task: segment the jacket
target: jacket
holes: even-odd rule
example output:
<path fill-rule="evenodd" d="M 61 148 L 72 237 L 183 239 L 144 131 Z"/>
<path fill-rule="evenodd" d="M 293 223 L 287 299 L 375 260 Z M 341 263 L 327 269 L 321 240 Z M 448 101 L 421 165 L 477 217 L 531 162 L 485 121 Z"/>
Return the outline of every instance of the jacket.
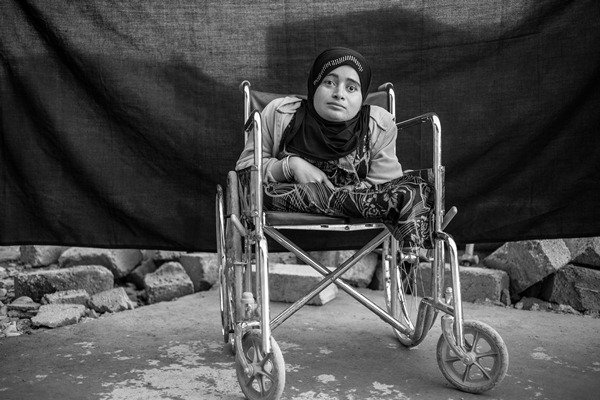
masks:
<path fill-rule="evenodd" d="M 397 129 L 393 115 L 380 107 L 371 105 L 370 110 L 370 119 L 369 123 L 371 147 L 371 158 L 368 172 L 364 183 L 368 186 L 381 184 L 403 176 L 402 168 L 396 156 L 396 147 Z M 280 143 L 284 131 L 290 122 L 294 114 L 301 104 L 301 100 L 296 97 L 277 98 L 267 105 L 261 113 L 262 121 L 263 178 L 265 182 L 276 182 L 271 173 L 271 168 L 283 155 L 279 154 Z M 252 165 L 254 161 L 254 138 L 251 134 L 236 164 L 236 172 Z M 352 163 L 356 152 L 352 152 L 339 160 L 340 167 L 347 168 L 354 168 Z"/>

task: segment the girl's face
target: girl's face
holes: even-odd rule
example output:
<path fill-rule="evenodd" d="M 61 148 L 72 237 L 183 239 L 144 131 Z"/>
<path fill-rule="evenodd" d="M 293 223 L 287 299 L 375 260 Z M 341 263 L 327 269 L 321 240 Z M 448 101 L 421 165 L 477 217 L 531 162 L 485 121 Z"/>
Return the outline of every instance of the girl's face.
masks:
<path fill-rule="evenodd" d="M 347 121 L 355 117 L 360 110 L 363 101 L 362 97 L 360 81 L 357 71 L 349 66 L 344 65 L 333 70 L 324 78 L 316 90 L 313 99 L 314 108 L 319 115 L 326 120 L 334 122 Z"/>

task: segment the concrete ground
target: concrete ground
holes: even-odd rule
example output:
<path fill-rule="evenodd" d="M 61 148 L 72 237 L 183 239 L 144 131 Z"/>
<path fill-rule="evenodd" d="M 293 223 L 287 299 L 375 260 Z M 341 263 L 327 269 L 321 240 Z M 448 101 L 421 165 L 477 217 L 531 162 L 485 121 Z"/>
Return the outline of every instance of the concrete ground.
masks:
<path fill-rule="evenodd" d="M 570 315 L 517 310 L 488 305 L 465 304 L 465 318 L 478 320 L 493 326 L 506 342 L 511 358 L 507 376 L 499 386 L 481 395 L 472 395 L 455 390 L 440 373 L 435 357 L 435 348 L 440 333 L 439 318 L 423 344 L 407 351 L 394 340 L 392 329 L 342 291 L 336 299 L 322 307 L 306 306 L 273 333 L 282 350 L 286 364 L 286 386 L 282 399 L 294 400 L 457 399 L 504 399 L 533 400 L 598 399 L 600 391 L 600 320 Z M 243 399 L 235 375 L 234 357 L 222 343 L 217 290 L 193 294 L 175 301 L 148 306 L 53 330 L 37 330 L 34 334 L 0 339 L 0 400 L 48 399 L 75 400 L 228 399 Z M 367 291 L 377 303 L 382 303 L 382 292 Z M 272 313 L 281 311 L 286 304 L 273 303 Z"/>

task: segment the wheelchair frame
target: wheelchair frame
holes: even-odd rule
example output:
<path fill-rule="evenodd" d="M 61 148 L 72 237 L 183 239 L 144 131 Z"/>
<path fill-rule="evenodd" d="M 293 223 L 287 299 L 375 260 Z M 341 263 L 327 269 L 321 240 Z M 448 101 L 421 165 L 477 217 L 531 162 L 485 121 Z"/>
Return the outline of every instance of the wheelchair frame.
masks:
<path fill-rule="evenodd" d="M 274 363 L 284 362 L 271 333 L 316 295 L 333 283 L 391 326 L 400 342 L 407 347 L 415 346 L 423 341 L 440 311 L 445 314 L 441 319 L 442 334 L 438 343 L 437 360 L 443 375 L 460 390 L 473 393 L 479 393 L 491 389 L 504 378 L 508 367 L 508 352 L 500 336 L 488 325 L 473 321 L 465 322 L 463 316 L 457 247 L 452 237 L 443 231 L 457 211 L 454 206 L 445 214 L 443 201 L 444 173 L 441 157 L 441 123 L 436 113 L 428 113 L 396 124 L 399 130 L 429 122 L 433 135 L 434 226 L 433 257 L 426 255 L 426 260 L 431 262 L 431 297 L 421 298 L 415 324 L 408 315 L 405 292 L 398 268 L 398 260 L 417 265 L 424 254 L 404 251 L 382 223 L 365 220 L 355 223 L 339 218 L 320 216 L 317 223 L 304 224 L 269 224 L 263 211 L 262 136 L 262 120 L 260 112 L 252 109 L 250 82 L 244 81 L 240 86 L 244 94 L 244 127 L 245 141 L 252 132 L 254 140 L 254 164 L 251 168 L 250 209 L 241 210 L 236 172 L 231 171 L 228 176 L 227 213 L 225 215 L 225 198 L 221 186 L 217 186 L 217 244 L 220 262 L 221 307 L 224 341 L 232 344 L 238 368 L 238 379 L 246 396 L 251 399 L 278 399 L 283 390 L 285 367 L 280 365 L 273 367 Z M 302 261 L 323 275 L 323 279 L 307 293 L 272 319 L 270 309 L 267 235 Z M 288 229 L 303 230 L 347 231 L 377 229 L 383 230 L 348 259 L 332 271 L 314 259 L 281 232 Z M 366 255 L 381 247 L 384 274 L 387 311 L 339 278 Z M 267 390 L 249 391 L 248 386 L 264 366 L 251 363 L 245 355 L 244 340 L 246 334 L 253 331 L 260 336 L 260 340 L 255 336 L 252 343 L 277 372 L 271 379 L 278 379 L 273 390 Z M 392 84 L 388 83 L 378 88 L 386 94 L 389 111 L 395 114 L 395 96 Z M 452 286 L 444 289 L 444 273 L 447 248 L 450 262 Z M 479 358 L 493 357 L 492 367 L 479 365 Z M 487 347 L 484 356 L 477 351 L 481 337 Z M 478 378 L 470 382 L 468 377 L 473 367 Z M 253 260 L 256 271 L 255 284 L 252 288 Z M 453 364 L 459 362 L 466 366 L 464 372 Z M 469 343 L 465 338 L 465 328 L 473 339 Z"/>

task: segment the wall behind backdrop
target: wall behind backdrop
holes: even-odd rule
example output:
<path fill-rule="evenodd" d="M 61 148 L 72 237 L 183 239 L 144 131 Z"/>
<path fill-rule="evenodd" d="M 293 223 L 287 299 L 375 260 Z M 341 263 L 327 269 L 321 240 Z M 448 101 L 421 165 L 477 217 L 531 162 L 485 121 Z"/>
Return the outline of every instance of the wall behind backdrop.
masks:
<path fill-rule="evenodd" d="M 456 205 L 460 212 L 447 230 L 461 243 L 473 243 L 600 235 L 600 14 L 600 2 L 593 0 L 532 2 L 528 1 L 430 0 L 398 1 L 235 1 L 149 0 L 77 2 L 64 0 L 0 2 L 0 244 L 55 244 L 81 246 L 152 248 L 211 251 L 215 249 L 214 187 L 223 182 L 242 148 L 242 97 L 237 85 L 247 78 L 256 89 L 304 94 L 306 75 L 315 56 L 329 46 L 346 46 L 360 51 L 373 63 L 374 87 L 389 80 L 396 85 L 398 121 L 434 110 L 441 118 L 443 131 L 443 162 L 446 167 L 446 206 Z M 400 136 L 398 155 L 405 169 L 428 166 L 431 148 L 428 135 L 418 132 Z"/>

